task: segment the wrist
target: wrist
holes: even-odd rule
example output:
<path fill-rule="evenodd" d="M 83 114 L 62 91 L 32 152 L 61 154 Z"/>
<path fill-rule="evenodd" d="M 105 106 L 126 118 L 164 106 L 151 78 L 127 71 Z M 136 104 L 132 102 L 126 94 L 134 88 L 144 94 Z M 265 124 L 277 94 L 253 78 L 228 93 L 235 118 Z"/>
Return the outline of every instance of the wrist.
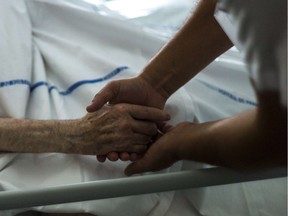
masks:
<path fill-rule="evenodd" d="M 173 86 L 175 78 L 176 75 L 177 77 L 177 70 L 170 67 L 171 68 L 165 68 L 168 64 L 161 62 L 163 63 L 151 63 L 145 67 L 143 71 L 139 76 L 140 77 L 144 80 L 154 89 L 166 100 L 179 88 Z"/>
<path fill-rule="evenodd" d="M 213 123 L 214 122 L 195 124 L 196 123 L 187 122 L 183 122 L 185 123 L 181 123 L 182 129 L 180 129 L 180 130 L 182 134 L 179 141 L 179 144 L 176 150 L 177 154 L 177 158 L 179 158 L 179 160 L 191 160 L 200 162 L 200 161 L 209 163 L 210 162 L 212 163 L 213 158 L 210 157 L 209 153 L 210 151 L 211 150 L 215 152 L 216 152 L 216 148 L 212 150 L 210 145 L 211 141 L 211 137 L 210 135 Z M 207 149 L 210 149 L 208 152 Z"/>
<path fill-rule="evenodd" d="M 83 119 L 77 119 L 73 120 L 66 120 L 58 122 L 57 130 L 56 135 L 58 142 L 56 142 L 60 145 L 58 150 L 62 153 L 67 153 L 76 154 L 83 153 L 81 149 L 82 149 L 85 136 L 85 131 L 87 131 L 87 124 L 83 124 Z"/>
<path fill-rule="evenodd" d="M 138 76 L 141 77 L 146 82 L 158 93 L 164 98 L 167 100 L 170 96 L 171 94 L 165 90 L 164 86 L 165 86 L 164 80 L 161 80 L 159 75 L 161 74 L 159 69 L 152 67 L 146 67 L 143 73 Z M 165 80 L 167 80 L 166 77 L 164 76 L 162 77 L 165 77 Z M 153 71 L 158 71 L 154 73 L 153 72 Z"/>

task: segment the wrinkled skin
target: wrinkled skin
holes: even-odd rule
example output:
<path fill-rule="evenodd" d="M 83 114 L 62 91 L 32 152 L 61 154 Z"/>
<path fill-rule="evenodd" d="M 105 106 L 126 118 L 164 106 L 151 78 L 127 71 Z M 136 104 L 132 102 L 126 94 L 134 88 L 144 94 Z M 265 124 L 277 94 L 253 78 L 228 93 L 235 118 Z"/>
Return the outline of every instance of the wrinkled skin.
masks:
<path fill-rule="evenodd" d="M 100 154 L 106 154 L 111 151 L 120 152 L 125 151 L 140 154 L 144 152 L 147 148 L 147 144 L 151 142 L 153 137 L 158 133 L 157 126 L 155 122 L 168 120 L 169 116 L 161 110 L 154 108 L 128 104 L 119 104 L 115 105 L 105 105 L 100 111 L 89 113 L 81 119 L 71 122 L 69 129 L 72 135 L 67 139 L 71 144 L 68 150 L 69 153 L 73 153 L 93 155 Z"/>
<path fill-rule="evenodd" d="M 142 77 L 139 76 L 134 78 L 115 81 L 108 83 L 100 92 L 96 94 L 91 104 L 87 108 L 87 112 L 94 112 L 100 109 L 104 104 L 108 102 L 112 104 L 122 102 L 135 104 L 139 104 L 158 108 L 163 109 L 165 104 L 168 97 L 165 92 L 159 89 L 155 89 L 155 87 L 150 85 L 150 83 Z M 112 161 L 116 161 L 120 159 L 124 161 L 128 161 L 129 160 L 134 161 L 142 157 L 141 155 L 125 151 L 120 153 L 113 151 L 105 155 L 98 155 L 97 157 L 99 162 L 104 162 L 107 158 Z M 134 93 L 137 92 L 137 94 Z"/>

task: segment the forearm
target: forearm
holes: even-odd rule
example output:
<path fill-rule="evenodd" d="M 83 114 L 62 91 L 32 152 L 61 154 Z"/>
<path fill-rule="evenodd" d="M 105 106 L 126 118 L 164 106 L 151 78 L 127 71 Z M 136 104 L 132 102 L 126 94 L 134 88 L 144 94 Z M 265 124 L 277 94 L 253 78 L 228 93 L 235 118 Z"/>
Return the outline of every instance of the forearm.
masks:
<path fill-rule="evenodd" d="M 15 119 L 10 118 L 0 119 L 0 152 L 42 153 L 51 152 L 89 155 L 106 154 L 112 151 L 122 152 L 123 151 L 138 153 L 143 153 L 147 147 L 146 145 L 151 142 L 151 138 L 157 134 L 157 129 L 156 122 L 167 121 L 170 117 L 166 113 L 159 109 L 143 106 L 127 104 L 118 104 L 116 105 L 107 105 L 97 112 L 87 113 L 83 118 L 71 120 L 37 120 Z"/>
<path fill-rule="evenodd" d="M 282 114 L 282 120 L 274 115 L 274 119 L 267 120 L 262 118 L 261 110 L 255 108 L 255 110 L 243 113 L 234 117 L 214 122 L 204 123 L 202 126 L 202 131 L 192 138 L 193 141 L 188 148 L 183 146 L 184 148 L 180 149 L 179 158 L 204 162 L 215 165 L 240 169 L 244 168 L 263 167 L 286 164 L 287 141 L 286 136 L 288 130 Z"/>
<path fill-rule="evenodd" d="M 31 120 L 6 118 L 4 119 L 0 119 L 0 152 L 15 152 L 34 153 L 57 152 L 64 153 L 68 153 L 71 148 L 71 142 L 69 141 L 72 135 L 72 131 L 76 122 L 73 120 L 69 121 L 63 120 L 59 121 L 49 120 Z"/>
<path fill-rule="evenodd" d="M 167 97 L 169 97 L 174 92 L 188 81 L 218 56 L 224 52 L 232 46 L 231 42 L 218 24 L 214 17 L 214 13 L 215 5 L 214 1 L 208 0 L 202 0 L 201 2 L 193 14 L 187 21 L 183 27 L 169 43 L 161 49 L 159 53 L 152 59 L 144 70 L 141 76 L 146 80 Z"/>

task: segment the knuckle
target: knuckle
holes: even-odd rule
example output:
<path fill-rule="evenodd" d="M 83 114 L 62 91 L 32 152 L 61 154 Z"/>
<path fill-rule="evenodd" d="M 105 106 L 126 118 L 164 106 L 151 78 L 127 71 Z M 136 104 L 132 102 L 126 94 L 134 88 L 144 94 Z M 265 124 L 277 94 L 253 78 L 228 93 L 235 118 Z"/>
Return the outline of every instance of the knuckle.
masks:
<path fill-rule="evenodd" d="M 122 134 L 123 136 L 129 134 L 130 136 L 132 132 L 133 134 L 132 125 L 130 119 L 125 117 L 122 117 L 122 118 L 118 120 L 117 125 L 117 129 L 116 127 L 117 132 L 121 135 Z"/>
<path fill-rule="evenodd" d="M 126 112 L 127 109 L 126 108 L 125 104 L 117 104 L 115 105 L 114 105 L 113 109 L 117 111 L 122 113 Z"/>
<path fill-rule="evenodd" d="M 110 89 L 114 89 L 112 88 L 116 87 L 117 83 L 114 79 L 113 81 L 110 81 L 106 86 L 106 88 Z"/>
<path fill-rule="evenodd" d="M 122 124 L 125 129 L 129 131 L 131 131 L 131 124 L 129 119 L 125 118 L 124 120 L 123 118 Z"/>

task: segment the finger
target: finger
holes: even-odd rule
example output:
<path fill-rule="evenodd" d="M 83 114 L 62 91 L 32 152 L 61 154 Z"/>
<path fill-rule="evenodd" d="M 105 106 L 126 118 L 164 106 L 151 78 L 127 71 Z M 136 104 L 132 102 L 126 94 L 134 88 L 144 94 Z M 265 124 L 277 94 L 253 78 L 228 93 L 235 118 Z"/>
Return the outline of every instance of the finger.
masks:
<path fill-rule="evenodd" d="M 135 161 L 141 159 L 143 156 L 143 154 L 131 153 L 130 156 L 130 161 Z"/>
<path fill-rule="evenodd" d="M 146 135 L 134 132 L 125 136 L 120 134 L 121 135 L 118 135 L 106 140 L 106 142 L 111 144 L 111 150 L 119 152 L 125 152 L 123 151 L 130 152 L 141 153 L 147 149 L 147 145 L 151 142 L 151 136 Z"/>
<path fill-rule="evenodd" d="M 137 133 L 149 136 L 149 137 L 154 136 L 158 133 L 158 130 L 156 124 L 151 122 L 138 120 L 136 120 L 131 123 L 132 130 L 136 133 Z"/>
<path fill-rule="evenodd" d="M 151 147 L 142 158 L 128 165 L 124 172 L 126 174 L 124 175 L 130 176 L 136 174 L 151 171 L 158 170 L 160 169 L 156 166 L 160 163 L 158 163 L 157 150 L 154 150 L 153 147 Z"/>
<path fill-rule="evenodd" d="M 115 93 L 116 90 L 114 89 L 117 89 L 116 84 L 110 83 L 109 84 L 105 86 L 102 90 L 97 93 L 93 99 L 90 105 L 87 106 L 86 109 L 89 112 L 94 112 L 98 110 L 105 104 L 110 101 L 114 98 L 116 94 Z"/>
<path fill-rule="evenodd" d="M 105 147 L 105 149 L 101 152 L 102 156 L 103 154 L 107 154 L 109 152 L 129 152 L 142 153 L 147 150 L 147 145 L 152 141 L 150 136 L 145 135 L 141 134 L 133 133 L 131 134 L 122 135 L 117 134 L 107 138 L 104 138 L 104 142 L 103 147 Z"/>
<path fill-rule="evenodd" d="M 106 161 L 106 155 L 98 155 L 96 156 L 99 163 L 100 161 L 102 163 Z"/>
<path fill-rule="evenodd" d="M 127 161 L 129 160 L 133 162 L 134 161 L 138 160 L 143 157 L 143 154 L 132 153 L 124 152 L 120 154 L 120 159 L 123 161 Z"/>
<path fill-rule="evenodd" d="M 129 107 L 127 107 L 128 111 L 128 112 L 132 117 L 136 119 L 140 119 L 154 121 L 166 121 L 170 120 L 170 115 L 162 110 L 152 107 L 143 106 L 137 105 L 129 105 Z"/>
<path fill-rule="evenodd" d="M 121 152 L 120 154 L 119 152 L 119 157 L 121 161 L 126 161 L 130 160 L 131 155 L 127 152 Z"/>
<path fill-rule="evenodd" d="M 169 129 L 170 131 L 173 127 L 174 126 L 165 122 L 157 122 L 157 126 L 159 130 L 163 133 L 165 133 L 169 132 Z"/>
<path fill-rule="evenodd" d="M 147 149 L 148 147 L 148 143 L 149 145 L 150 141 L 142 144 L 135 144 L 128 147 L 127 146 L 125 150 L 124 148 L 121 152 L 123 151 L 124 152 L 131 152 L 135 153 L 140 154 L 144 153 Z"/>
<path fill-rule="evenodd" d="M 111 161 L 117 161 L 119 158 L 119 156 L 117 152 L 110 152 L 107 154 L 107 158 Z"/>
<path fill-rule="evenodd" d="M 150 168 L 151 166 L 151 162 L 149 162 L 144 156 L 143 158 L 132 163 L 128 165 L 124 172 L 125 174 L 125 175 L 129 176 L 140 173 L 147 172 L 151 170 Z"/>

